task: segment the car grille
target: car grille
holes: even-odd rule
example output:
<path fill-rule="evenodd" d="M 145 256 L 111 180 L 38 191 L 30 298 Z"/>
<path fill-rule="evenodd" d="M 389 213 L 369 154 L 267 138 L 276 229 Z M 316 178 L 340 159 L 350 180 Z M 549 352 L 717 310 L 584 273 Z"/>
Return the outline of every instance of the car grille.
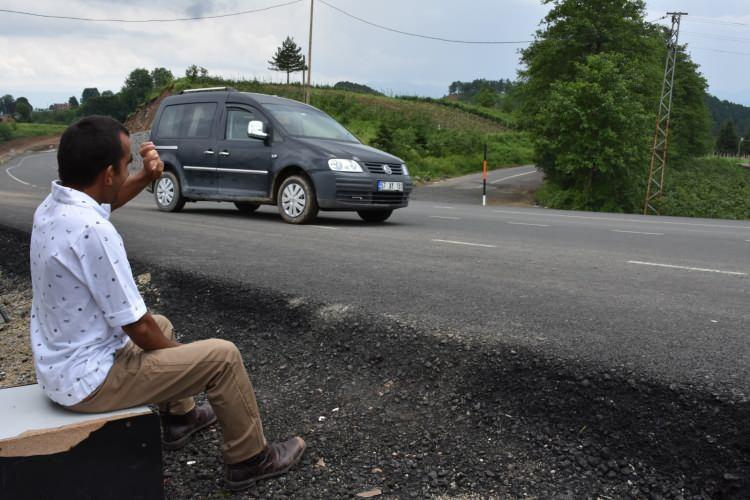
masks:
<path fill-rule="evenodd" d="M 408 200 L 408 195 L 401 193 L 367 193 L 347 191 L 339 191 L 337 194 L 337 200 L 350 203 L 365 204 L 369 203 L 375 205 L 404 205 Z"/>
<path fill-rule="evenodd" d="M 403 175 L 403 168 L 401 164 L 392 164 L 376 163 L 364 163 L 370 173 L 377 174 L 385 174 L 384 166 L 386 165 L 392 169 L 392 175 Z"/>

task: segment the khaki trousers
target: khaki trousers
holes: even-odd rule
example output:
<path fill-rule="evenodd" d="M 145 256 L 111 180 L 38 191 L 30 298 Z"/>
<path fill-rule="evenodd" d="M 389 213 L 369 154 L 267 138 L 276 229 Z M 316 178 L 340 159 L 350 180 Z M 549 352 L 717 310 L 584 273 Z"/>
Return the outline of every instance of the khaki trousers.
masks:
<path fill-rule="evenodd" d="M 168 409 L 172 414 L 185 414 L 195 406 L 192 396 L 204 390 L 221 426 L 223 437 L 222 450 L 225 462 L 229 464 L 240 462 L 261 452 L 267 444 L 265 439 L 253 388 L 237 347 L 233 343 L 219 339 L 209 339 L 164 349 L 144 351 L 131 342 L 117 352 L 114 363 L 102 385 L 81 402 L 69 407 L 72 411 L 86 413 L 98 413 L 147 404 L 158 404 L 161 411 Z M 171 322 L 163 316 L 153 315 L 166 338 L 173 340 L 174 334 Z"/>

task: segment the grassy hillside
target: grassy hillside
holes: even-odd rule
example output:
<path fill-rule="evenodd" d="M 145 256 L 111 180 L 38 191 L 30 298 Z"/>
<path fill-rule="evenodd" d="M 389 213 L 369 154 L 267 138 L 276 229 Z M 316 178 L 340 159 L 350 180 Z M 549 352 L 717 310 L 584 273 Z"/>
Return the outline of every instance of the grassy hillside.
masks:
<path fill-rule="evenodd" d="M 29 123 L 14 123 L 10 124 L 2 123 L 0 126 L 0 142 L 18 138 L 44 136 L 57 135 L 62 133 L 65 129 L 67 125 L 57 124 Z"/>
<path fill-rule="evenodd" d="M 661 214 L 666 215 L 733 219 L 750 219 L 750 169 L 739 167 L 737 159 L 711 158 L 686 160 L 683 164 L 671 165 L 666 172 L 665 185 L 666 192 L 659 205 Z"/>
<path fill-rule="evenodd" d="M 397 98 L 339 90 L 331 87 L 315 87 L 312 93 L 311 104 L 325 111 L 345 126 L 363 142 L 387 151 L 405 160 L 414 176 L 426 180 L 481 171 L 483 144 L 488 144 L 488 162 L 491 167 L 498 167 L 529 163 L 532 157 L 532 145 L 525 133 L 511 129 L 511 119 L 495 116 L 477 106 L 452 106 L 425 99 L 418 100 Z M 304 101 L 304 89 L 299 85 L 270 84 L 253 80 L 232 81 L 214 78 L 205 78 L 195 82 L 184 78 L 174 82 L 172 92 L 178 92 L 185 89 L 218 86 L 230 86 L 242 91 L 264 93 Z M 154 91 L 152 98 L 157 98 L 160 92 Z"/>

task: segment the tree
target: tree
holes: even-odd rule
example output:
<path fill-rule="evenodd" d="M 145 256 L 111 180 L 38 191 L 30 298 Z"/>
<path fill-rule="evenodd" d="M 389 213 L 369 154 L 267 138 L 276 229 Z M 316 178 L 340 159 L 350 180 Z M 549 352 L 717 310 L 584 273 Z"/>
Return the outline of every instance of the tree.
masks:
<path fill-rule="evenodd" d="M 383 120 L 378 127 L 375 138 L 373 139 L 372 144 L 375 147 L 387 151 L 393 151 L 395 147 L 394 128 L 389 122 Z"/>
<path fill-rule="evenodd" d="M 12 95 L 6 94 L 0 98 L 0 114 L 13 115 L 15 112 L 15 100 Z"/>
<path fill-rule="evenodd" d="M 109 90 L 106 90 L 101 93 L 101 97 L 112 97 L 115 95 L 113 91 Z"/>
<path fill-rule="evenodd" d="M 484 86 L 474 97 L 474 101 L 481 106 L 488 107 L 494 107 L 497 101 L 498 96 L 496 91 L 489 86 Z"/>
<path fill-rule="evenodd" d="M 26 122 L 30 121 L 33 108 L 26 97 L 19 97 L 15 102 L 15 113 L 17 116 L 19 121 L 23 121 Z"/>
<path fill-rule="evenodd" d="M 153 81 L 149 72 L 143 68 L 138 68 L 133 70 L 125 80 L 125 84 L 121 92 L 121 97 L 126 108 L 130 111 L 134 110 L 139 103 L 144 101 L 149 92 L 153 89 Z"/>
<path fill-rule="evenodd" d="M 585 61 L 577 64 L 569 80 L 554 83 L 539 116 L 541 122 L 537 144 L 541 152 L 540 163 L 549 174 L 552 180 L 572 192 L 567 204 L 574 209 L 598 209 L 610 211 L 633 210 L 640 193 L 631 191 L 636 188 L 629 179 L 640 173 L 640 168 L 646 161 L 645 149 L 639 146 L 644 139 L 643 130 L 649 124 L 648 115 L 632 88 L 640 79 L 639 68 L 631 63 L 621 54 L 604 54 L 588 56 Z"/>
<path fill-rule="evenodd" d="M 208 77 L 208 70 L 204 67 L 200 66 L 198 69 L 200 77 L 200 78 L 205 79 Z"/>
<path fill-rule="evenodd" d="M 68 101 L 68 103 L 71 109 L 74 109 L 79 107 L 79 103 L 76 97 L 75 96 L 71 96 Z"/>
<path fill-rule="evenodd" d="M 718 153 L 731 154 L 736 154 L 739 143 L 739 138 L 733 121 L 729 121 L 724 123 L 719 131 L 718 137 L 716 143 L 716 150 Z"/>
<path fill-rule="evenodd" d="M 270 69 L 276 71 L 284 71 L 287 75 L 287 84 L 289 84 L 290 76 L 291 72 L 305 71 L 307 68 L 304 58 L 301 53 L 302 48 L 298 46 L 291 37 L 287 36 L 281 46 L 277 48 L 276 52 L 272 59 L 268 61 L 270 65 Z"/>
<path fill-rule="evenodd" d="M 85 104 L 88 99 L 94 97 L 99 97 L 100 95 L 98 88 L 84 88 L 82 92 L 81 100 L 80 102 L 81 104 Z"/>
<path fill-rule="evenodd" d="M 535 41 L 522 51 L 521 85 L 515 92 L 520 98 L 520 114 L 535 140 L 535 150 L 538 166 L 546 173 L 545 193 L 555 200 L 557 207 L 585 206 L 590 209 L 635 210 L 642 204 L 658 99 L 664 67 L 668 34 L 665 28 L 645 22 L 645 1 L 639 0 L 543 0 L 551 9 L 536 34 Z M 679 52 L 670 137 L 670 154 L 696 155 L 707 152 L 710 122 L 707 118 L 705 99 L 706 82 L 688 56 Z M 606 97 L 611 95 L 612 87 L 624 92 L 618 99 L 632 106 L 631 110 L 596 102 L 595 95 L 587 91 L 582 78 L 592 78 Z M 617 168 L 602 168 L 603 157 L 596 155 L 597 163 L 585 162 L 581 154 L 570 155 L 570 151 L 610 152 Z M 586 126 L 577 126 L 566 118 L 577 114 L 586 119 L 582 122 L 603 127 L 602 133 L 593 134 Z M 613 64 L 634 80 L 624 83 L 611 71 Z M 638 135 L 619 119 L 625 115 L 640 127 Z M 583 168 L 572 168 L 571 157 L 583 163 Z M 568 124 L 568 128 L 555 128 L 554 119 Z M 623 137 L 613 138 L 606 131 L 619 131 Z M 650 116 L 650 121 L 636 119 L 643 112 Z M 611 84 L 596 75 L 612 75 Z M 552 99 L 558 104 L 552 108 L 548 107 Z M 591 112 L 604 113 L 599 117 L 592 116 Z M 564 149 L 560 141 L 570 142 Z M 563 134 L 557 138 L 549 134 Z"/>
<path fill-rule="evenodd" d="M 124 121 L 131 110 L 126 106 L 119 94 L 113 94 L 110 92 L 111 95 L 105 95 L 103 92 L 101 96 L 89 98 L 80 108 L 80 116 L 101 115 L 110 116 L 120 121 Z"/>
<path fill-rule="evenodd" d="M 197 79 L 199 71 L 198 67 L 194 64 L 185 69 L 185 74 L 189 81 L 194 81 Z"/>
<path fill-rule="evenodd" d="M 154 88 L 160 89 L 165 87 L 171 83 L 174 79 L 172 72 L 165 68 L 161 67 L 157 67 L 152 70 L 151 75 L 152 82 Z"/>

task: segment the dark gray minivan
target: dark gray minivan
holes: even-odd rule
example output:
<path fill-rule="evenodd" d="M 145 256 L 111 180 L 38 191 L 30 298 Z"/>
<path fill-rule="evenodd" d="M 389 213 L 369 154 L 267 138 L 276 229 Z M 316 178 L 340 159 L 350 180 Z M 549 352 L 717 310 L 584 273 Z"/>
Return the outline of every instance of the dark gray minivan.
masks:
<path fill-rule="evenodd" d="M 151 186 L 158 209 L 165 211 L 179 211 L 187 201 L 208 200 L 233 202 L 242 212 L 253 212 L 262 204 L 277 204 L 283 220 L 296 224 L 310 222 L 320 210 L 356 211 L 367 222 L 384 222 L 395 209 L 407 206 L 412 184 L 406 165 L 399 158 L 365 145 L 329 116 L 314 107 L 295 101 L 268 95 L 242 92 L 229 88 L 211 88 L 184 91 L 163 100 L 155 116 L 150 136 L 165 164 L 165 173 Z"/>

